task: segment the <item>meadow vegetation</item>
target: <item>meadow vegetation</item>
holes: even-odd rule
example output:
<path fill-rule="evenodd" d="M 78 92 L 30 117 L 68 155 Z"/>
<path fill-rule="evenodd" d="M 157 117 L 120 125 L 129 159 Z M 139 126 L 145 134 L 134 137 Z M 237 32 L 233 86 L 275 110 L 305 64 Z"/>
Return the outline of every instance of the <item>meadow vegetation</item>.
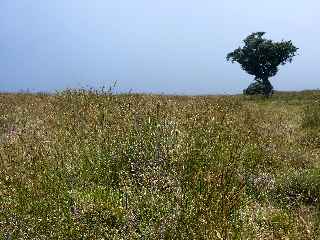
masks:
<path fill-rule="evenodd" d="M 0 238 L 5 239 L 320 239 L 320 91 L 308 91 L 296 93 L 276 93 L 270 98 L 250 96 L 169 96 L 134 94 L 114 94 L 110 91 L 100 90 L 67 90 L 53 95 L 43 94 L 0 94 Z"/>

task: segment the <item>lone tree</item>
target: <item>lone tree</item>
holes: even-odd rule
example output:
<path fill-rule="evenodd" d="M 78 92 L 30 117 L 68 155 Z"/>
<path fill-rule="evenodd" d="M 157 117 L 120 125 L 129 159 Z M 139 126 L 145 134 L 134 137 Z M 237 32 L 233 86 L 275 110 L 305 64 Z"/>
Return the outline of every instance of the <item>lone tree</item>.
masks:
<path fill-rule="evenodd" d="M 291 41 L 274 42 L 270 40 L 263 38 L 264 32 L 255 32 L 250 35 L 244 39 L 244 47 L 240 47 L 231 52 L 227 56 L 227 61 L 231 61 L 232 63 L 237 62 L 241 65 L 241 68 L 249 74 L 255 76 L 256 86 L 258 85 L 262 86 L 264 96 L 271 96 L 273 88 L 269 80 L 269 77 L 275 76 L 278 71 L 278 67 L 280 64 L 283 65 L 289 62 L 291 63 L 293 58 L 296 54 L 298 48 L 293 45 Z"/>

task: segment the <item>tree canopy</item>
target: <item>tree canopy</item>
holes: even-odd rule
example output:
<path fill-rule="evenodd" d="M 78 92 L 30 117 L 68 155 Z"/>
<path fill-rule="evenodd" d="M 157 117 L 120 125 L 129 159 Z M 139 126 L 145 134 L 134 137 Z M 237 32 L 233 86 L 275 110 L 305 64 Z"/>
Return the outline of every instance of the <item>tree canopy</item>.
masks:
<path fill-rule="evenodd" d="M 227 61 L 231 61 L 232 63 L 237 62 L 241 65 L 241 68 L 249 74 L 255 76 L 255 80 L 264 84 L 265 88 L 265 94 L 269 95 L 273 88 L 271 84 L 268 79 L 270 77 L 275 76 L 278 71 L 278 66 L 286 64 L 288 62 L 292 62 L 293 58 L 296 54 L 298 48 L 293 45 L 291 41 L 274 42 L 270 40 L 263 38 L 264 32 L 256 32 L 251 34 L 243 40 L 244 46 L 236 49 L 228 54 L 227 55 Z"/>

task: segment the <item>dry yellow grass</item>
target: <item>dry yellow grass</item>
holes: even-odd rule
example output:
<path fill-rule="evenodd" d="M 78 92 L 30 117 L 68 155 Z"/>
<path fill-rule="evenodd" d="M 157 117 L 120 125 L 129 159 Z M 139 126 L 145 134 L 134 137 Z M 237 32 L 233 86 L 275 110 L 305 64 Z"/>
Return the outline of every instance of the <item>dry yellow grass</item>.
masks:
<path fill-rule="evenodd" d="M 320 99 L 320 92 L 278 93 L 270 99 L 255 97 L 231 96 L 165 96 L 132 94 L 114 95 L 110 92 L 89 90 L 68 90 L 54 95 L 36 94 L 0 94 L 0 236 L 5 239 L 15 238 L 36 239 L 237 239 L 317 239 L 319 222 L 320 173 L 319 164 L 319 125 L 313 120 L 320 116 L 320 110 L 316 102 Z"/>

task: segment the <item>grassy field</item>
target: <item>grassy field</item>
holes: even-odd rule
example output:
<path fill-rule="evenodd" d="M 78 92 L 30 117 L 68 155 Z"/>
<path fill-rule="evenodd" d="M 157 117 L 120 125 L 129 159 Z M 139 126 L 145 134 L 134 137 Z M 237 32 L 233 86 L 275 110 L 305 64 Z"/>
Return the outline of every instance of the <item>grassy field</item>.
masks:
<path fill-rule="evenodd" d="M 39 94 L 0 94 L 0 239 L 314 239 L 320 238 L 320 91 L 310 91 L 291 93 L 277 93 L 271 98 L 236 96 L 164 96 L 131 94 L 115 95 L 107 91 L 81 90 L 68 90 L 53 95 Z"/>

